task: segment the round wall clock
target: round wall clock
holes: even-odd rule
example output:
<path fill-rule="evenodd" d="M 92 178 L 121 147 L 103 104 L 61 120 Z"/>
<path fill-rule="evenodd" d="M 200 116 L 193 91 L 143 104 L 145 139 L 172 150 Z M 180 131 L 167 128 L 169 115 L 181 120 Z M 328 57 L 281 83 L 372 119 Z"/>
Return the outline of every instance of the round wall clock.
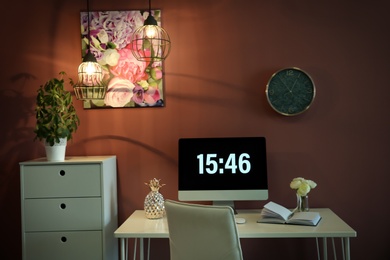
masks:
<path fill-rule="evenodd" d="M 314 83 L 310 76 L 304 71 L 296 67 L 292 67 L 279 70 L 273 74 L 268 82 L 266 89 L 266 95 L 269 103 L 274 110 L 279 113 L 286 116 L 292 116 L 300 114 L 307 110 L 312 103 L 315 97 L 316 91 Z"/>

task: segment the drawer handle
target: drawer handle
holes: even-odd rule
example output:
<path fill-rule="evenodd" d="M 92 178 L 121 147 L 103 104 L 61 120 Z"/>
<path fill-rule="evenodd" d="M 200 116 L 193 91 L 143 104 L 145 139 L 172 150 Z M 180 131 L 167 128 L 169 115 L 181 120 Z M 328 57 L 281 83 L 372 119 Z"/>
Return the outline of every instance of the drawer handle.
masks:
<path fill-rule="evenodd" d="M 65 203 L 61 203 L 60 206 L 61 209 L 65 209 L 66 208 L 66 204 Z"/>
<path fill-rule="evenodd" d="M 65 176 L 65 171 L 63 170 L 60 171 L 60 176 Z"/>
<path fill-rule="evenodd" d="M 61 237 L 61 241 L 65 243 L 67 240 L 67 238 L 65 237 Z"/>

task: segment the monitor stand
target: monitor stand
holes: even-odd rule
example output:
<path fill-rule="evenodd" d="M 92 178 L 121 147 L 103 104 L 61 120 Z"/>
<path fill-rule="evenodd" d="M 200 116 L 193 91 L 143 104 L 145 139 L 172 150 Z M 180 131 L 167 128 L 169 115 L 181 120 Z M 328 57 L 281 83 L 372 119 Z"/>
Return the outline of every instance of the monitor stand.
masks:
<path fill-rule="evenodd" d="M 234 212 L 234 214 L 237 214 L 237 212 L 234 205 L 234 201 L 213 201 L 213 205 L 218 206 L 228 206 L 232 208 Z"/>

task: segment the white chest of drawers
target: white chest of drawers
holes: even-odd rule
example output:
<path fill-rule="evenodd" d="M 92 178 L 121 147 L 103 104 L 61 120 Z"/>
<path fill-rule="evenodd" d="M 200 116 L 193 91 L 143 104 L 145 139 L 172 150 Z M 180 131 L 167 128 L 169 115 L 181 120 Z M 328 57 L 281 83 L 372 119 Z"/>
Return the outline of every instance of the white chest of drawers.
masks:
<path fill-rule="evenodd" d="M 22 232 L 22 240 L 23 260 L 101 260 L 113 260 L 118 259 L 118 245 L 114 233 L 117 227 L 117 190 L 116 167 L 116 156 L 92 156 L 90 157 L 68 157 L 62 162 L 49 162 L 44 158 L 20 163 L 21 192 Z"/>

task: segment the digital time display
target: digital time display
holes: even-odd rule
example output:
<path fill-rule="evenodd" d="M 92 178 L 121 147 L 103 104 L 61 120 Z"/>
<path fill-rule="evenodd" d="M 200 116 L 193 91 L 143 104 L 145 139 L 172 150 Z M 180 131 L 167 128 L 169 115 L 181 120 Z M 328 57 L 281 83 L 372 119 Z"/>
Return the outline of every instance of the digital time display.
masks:
<path fill-rule="evenodd" d="M 180 190 L 246 190 L 267 188 L 267 173 L 266 156 L 265 137 L 231 137 L 229 138 L 187 138 L 179 139 L 179 184 Z"/>
<path fill-rule="evenodd" d="M 237 157 L 235 153 L 230 153 L 226 160 L 224 158 L 218 157 L 218 155 L 214 153 L 210 154 L 198 154 L 196 158 L 198 159 L 198 170 L 199 174 L 214 174 L 216 173 L 223 174 L 226 170 L 233 174 L 239 173 L 243 174 L 247 174 L 251 171 L 251 167 L 250 156 L 248 153 L 241 153 Z"/>

